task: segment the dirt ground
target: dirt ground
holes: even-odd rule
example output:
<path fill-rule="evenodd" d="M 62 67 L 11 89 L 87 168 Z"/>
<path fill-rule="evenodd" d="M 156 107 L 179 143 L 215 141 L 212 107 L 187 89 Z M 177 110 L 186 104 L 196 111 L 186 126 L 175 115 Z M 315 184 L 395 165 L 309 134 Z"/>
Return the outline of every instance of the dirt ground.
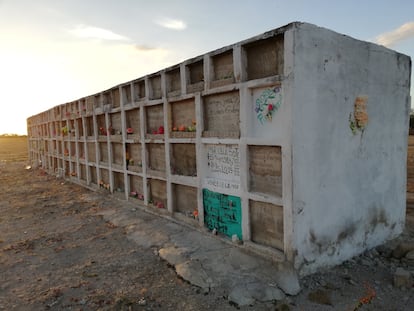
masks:
<path fill-rule="evenodd" d="M 414 272 L 414 259 L 408 255 L 414 248 L 414 213 L 409 209 L 407 227 L 401 237 L 332 269 L 301 279 L 302 291 L 297 297 L 288 297 L 283 301 L 267 303 L 257 303 L 252 306 L 239 307 L 229 303 L 226 294 L 218 290 L 205 294 L 196 287 L 178 278 L 174 269 L 158 257 L 156 249 L 149 250 L 140 247 L 125 237 L 125 229 L 103 220 L 96 212 L 117 203 L 108 196 L 94 193 L 84 188 L 49 175 L 40 169 L 25 169 L 27 159 L 22 152 L 27 144 L 22 140 L 0 140 L 0 310 L 237 310 L 414 310 L 414 289 L 411 282 Z M 395 276 L 401 271 L 406 272 L 406 279 Z"/>

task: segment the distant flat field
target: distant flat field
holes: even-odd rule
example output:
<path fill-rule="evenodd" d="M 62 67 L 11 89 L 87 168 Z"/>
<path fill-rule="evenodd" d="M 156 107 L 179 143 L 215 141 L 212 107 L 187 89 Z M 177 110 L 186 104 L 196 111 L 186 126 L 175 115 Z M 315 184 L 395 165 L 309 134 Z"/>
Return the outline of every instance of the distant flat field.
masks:
<path fill-rule="evenodd" d="M 28 142 L 27 137 L 23 136 L 17 136 L 15 137 L 0 137 L 0 162 L 19 161 L 28 161 Z"/>

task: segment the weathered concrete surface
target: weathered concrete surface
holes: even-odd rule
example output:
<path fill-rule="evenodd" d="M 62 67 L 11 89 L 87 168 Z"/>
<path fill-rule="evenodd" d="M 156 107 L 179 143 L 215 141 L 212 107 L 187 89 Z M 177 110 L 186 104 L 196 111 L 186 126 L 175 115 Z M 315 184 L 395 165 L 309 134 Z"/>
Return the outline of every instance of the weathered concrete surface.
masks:
<path fill-rule="evenodd" d="M 246 252 L 238 246 L 206 232 L 201 232 L 189 227 L 172 222 L 157 215 L 153 215 L 134 207 L 130 204 L 123 202 L 124 206 L 107 209 L 99 213 L 107 221 L 116 226 L 124 227 L 128 238 L 143 247 L 153 249 L 162 258 L 174 267 L 178 275 L 192 284 L 198 286 L 205 292 L 215 289 L 223 290 L 229 300 L 239 305 L 250 305 L 256 301 L 265 302 L 285 299 L 285 295 L 296 295 L 301 291 L 298 276 L 290 264 L 286 263 L 272 263 L 255 255 Z"/>
<path fill-rule="evenodd" d="M 405 201 L 408 122 L 410 103 L 409 95 L 411 62 L 409 57 L 375 44 L 361 41 L 309 24 L 300 24 L 293 34 L 294 65 L 288 74 L 294 77 L 290 90 L 293 94 L 292 107 L 292 170 L 293 174 L 292 249 L 296 250 L 295 267 L 305 274 L 313 272 L 318 268 L 337 264 L 395 237 L 402 232 L 405 219 Z"/>

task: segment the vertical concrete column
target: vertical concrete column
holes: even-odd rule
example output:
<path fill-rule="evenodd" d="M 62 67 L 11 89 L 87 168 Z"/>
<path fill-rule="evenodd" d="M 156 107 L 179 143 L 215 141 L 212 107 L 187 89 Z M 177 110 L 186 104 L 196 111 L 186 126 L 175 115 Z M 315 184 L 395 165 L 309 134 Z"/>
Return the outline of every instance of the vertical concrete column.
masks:
<path fill-rule="evenodd" d="M 169 131 L 169 123 L 168 125 L 169 111 L 168 102 L 166 98 L 167 97 L 164 97 L 163 102 L 163 108 L 164 126 L 165 132 L 164 130 L 165 163 L 165 167 L 166 173 L 165 171 L 166 180 L 167 202 L 167 207 L 168 211 L 172 213 L 173 211 L 173 201 L 172 188 L 171 179 L 170 166 L 171 168 L 170 161 L 170 154 Z"/>
<path fill-rule="evenodd" d="M 185 63 L 181 63 L 180 66 L 180 73 L 181 91 L 181 95 L 185 95 L 187 91 L 187 81 L 188 81 L 187 77 L 188 71 L 187 73 Z"/>
<path fill-rule="evenodd" d="M 233 49 L 233 68 L 235 80 L 235 83 L 239 83 L 239 82 L 243 81 L 244 76 L 243 75 L 243 69 L 242 71 L 243 66 L 242 49 L 240 45 L 235 45 Z"/>
<path fill-rule="evenodd" d="M 196 125 L 196 156 L 197 178 L 197 203 L 199 222 L 199 226 L 204 226 L 204 212 L 203 201 L 202 186 L 202 182 L 204 174 L 203 169 L 204 166 L 202 162 L 203 160 L 202 153 L 203 155 L 203 145 L 201 140 L 203 127 L 204 127 L 204 119 L 202 105 L 201 93 L 196 93 L 195 98 L 195 113 L 197 122 Z"/>
<path fill-rule="evenodd" d="M 282 82 L 282 93 L 284 97 L 283 104 L 288 106 L 288 112 L 286 115 L 288 122 L 286 122 L 286 132 L 284 133 L 282 145 L 282 192 L 283 212 L 284 252 L 288 260 L 292 261 L 294 257 L 294 252 L 292 243 L 293 239 L 293 189 L 292 172 L 293 168 L 292 157 L 292 126 L 293 120 L 292 111 L 294 87 L 293 86 L 294 79 L 293 75 L 294 63 L 294 30 L 290 30 L 284 33 L 284 70 L 283 74 L 285 78 Z"/>
<path fill-rule="evenodd" d="M 105 121 L 107 134 L 106 137 L 107 146 L 108 154 L 108 169 L 110 188 L 110 192 L 113 193 L 114 191 L 114 180 L 112 170 L 113 154 L 112 149 L 112 145 L 110 139 L 110 135 L 108 135 L 108 130 L 110 125 L 110 121 L 109 112 L 107 111 L 105 111 Z M 101 143 L 98 139 L 98 144 Z"/>
<path fill-rule="evenodd" d="M 140 111 L 139 109 L 140 117 L 140 131 L 141 153 L 141 158 L 142 170 L 143 182 L 144 204 L 148 206 L 148 190 L 147 167 L 147 156 L 145 140 L 146 123 L 144 109 L 144 105 L 140 105 Z M 149 97 L 149 82 L 148 78 L 145 78 L 145 85 L 146 99 L 150 98 Z"/>
<path fill-rule="evenodd" d="M 123 163 L 124 185 L 124 191 L 125 199 L 128 200 L 129 188 L 129 182 L 127 173 L 126 168 L 126 142 L 125 142 L 127 137 L 126 134 L 126 118 L 125 114 L 124 103 L 125 97 L 123 93 L 123 89 L 120 85 L 119 90 L 120 97 L 121 117 L 121 133 L 122 137 L 121 142 L 123 150 Z M 130 88 L 131 90 L 132 86 L 130 83 Z"/>
<path fill-rule="evenodd" d="M 248 135 L 247 131 L 248 127 L 247 123 L 248 121 L 248 109 L 250 97 L 250 91 L 246 85 L 242 85 L 239 90 L 240 94 L 240 139 L 239 143 L 240 161 L 240 195 L 241 199 L 242 219 L 242 232 L 243 240 L 247 241 L 251 239 L 250 226 L 249 200 L 248 193 L 249 189 L 248 188 L 249 180 L 248 182 L 249 174 L 249 162 L 247 150 L 247 139 L 246 139 Z M 241 61 L 240 57 L 238 61 Z M 240 52 L 240 48 L 238 51 Z"/>
<path fill-rule="evenodd" d="M 206 90 L 210 89 L 211 74 L 213 69 L 212 68 L 212 63 L 211 59 L 210 54 L 205 54 L 204 57 L 203 61 L 204 67 L 203 66 L 204 76 L 204 90 Z"/>

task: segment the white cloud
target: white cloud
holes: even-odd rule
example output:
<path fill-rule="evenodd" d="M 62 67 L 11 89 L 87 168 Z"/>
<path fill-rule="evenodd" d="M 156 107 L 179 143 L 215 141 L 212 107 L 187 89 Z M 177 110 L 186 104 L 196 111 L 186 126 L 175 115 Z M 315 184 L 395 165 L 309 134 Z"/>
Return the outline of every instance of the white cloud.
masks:
<path fill-rule="evenodd" d="M 162 27 L 174 30 L 183 30 L 187 28 L 187 26 L 185 22 L 181 20 L 172 19 L 168 18 L 165 18 L 154 21 L 159 25 L 162 26 Z"/>
<path fill-rule="evenodd" d="M 389 47 L 390 47 L 396 44 L 401 41 L 405 40 L 409 38 L 414 37 L 414 22 L 407 22 L 396 29 L 389 32 L 388 32 L 381 34 L 375 38 L 375 42 L 382 45 Z"/>
<path fill-rule="evenodd" d="M 125 41 L 130 39 L 126 37 L 118 34 L 106 29 L 91 26 L 83 25 L 79 25 L 72 29 L 68 32 L 75 36 L 80 38 L 99 39 L 104 40 L 121 41 Z"/>

